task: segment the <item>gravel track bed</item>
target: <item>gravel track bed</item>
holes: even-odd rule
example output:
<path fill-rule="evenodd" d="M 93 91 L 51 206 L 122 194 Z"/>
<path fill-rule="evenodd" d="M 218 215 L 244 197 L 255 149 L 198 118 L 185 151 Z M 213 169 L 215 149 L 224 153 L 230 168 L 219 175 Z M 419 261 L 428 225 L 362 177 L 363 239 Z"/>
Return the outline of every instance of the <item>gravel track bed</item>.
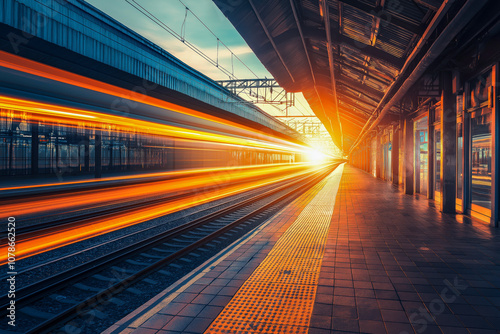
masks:
<path fill-rule="evenodd" d="M 214 212 L 290 182 L 286 180 L 277 183 L 193 207 L 79 242 L 18 261 L 16 265 L 19 273 L 16 279 L 18 289 L 81 264 L 152 237 L 193 220 Z M 66 325 L 62 332 L 89 333 L 99 333 L 140 306 L 239 238 L 255 228 L 274 215 L 292 199 L 286 199 L 272 209 L 258 215 L 258 219 L 241 229 L 233 229 L 232 235 L 225 235 L 207 244 L 204 251 L 195 251 L 155 272 L 147 275 L 147 280 L 142 280 L 134 284 L 107 303 L 99 305 L 99 308 L 88 313 L 84 311 L 76 318 Z M 111 277 L 117 270 L 109 268 L 94 276 L 85 278 L 81 282 L 94 288 L 107 288 L 116 282 L 103 280 L 102 276 Z M 51 298 L 43 298 L 32 305 L 33 309 L 54 313 L 63 309 L 59 302 L 51 302 Z M 62 299 L 82 301 L 89 296 L 77 287 L 73 286 L 60 291 Z M 24 332 L 40 321 L 23 313 L 21 308 L 18 313 L 17 332 Z M 250 205 L 254 209 L 269 202 L 291 189 L 287 189 Z M 115 266 L 125 270 L 130 269 L 135 272 L 137 268 L 124 261 L 116 261 Z M 141 259 L 138 253 L 139 262 L 155 262 L 156 260 Z M 21 270 L 35 268 L 23 274 Z M 0 324 L 0 331 L 5 328 Z M 50 265 L 42 265 L 50 261 Z M 122 203 L 114 206 L 123 206 Z"/>
<path fill-rule="evenodd" d="M 161 269 L 168 274 L 157 272 L 150 274 L 147 278 L 155 282 L 140 281 L 124 292 L 120 294 L 106 305 L 101 305 L 98 309 L 88 313 L 82 312 L 80 316 L 71 321 L 59 332 L 92 333 L 98 333 L 104 330 L 114 323 L 139 307 L 145 302 L 155 296 L 177 280 L 191 271 L 236 240 L 256 227 L 277 213 L 289 200 L 287 200 L 278 206 L 274 205 L 273 210 L 268 210 L 254 223 L 239 230 L 235 230 L 234 234 L 211 242 L 212 246 L 203 246 L 210 251 L 195 251 L 182 258 L 190 261 L 177 260 L 172 264 Z M 18 312 L 17 332 L 24 332 L 37 323 L 35 319 Z M 35 303 L 32 307 L 39 310 L 53 311 L 60 311 L 61 305 L 57 305 L 46 298 Z M 82 301 L 85 297 L 78 288 L 72 287 L 65 290 L 65 298 Z M 84 281 L 85 285 L 104 288 L 113 284 L 91 277 Z M 230 203 L 235 203 L 254 195 L 255 191 L 233 197 Z M 269 201 L 281 195 L 283 191 L 261 201 Z M 120 268 L 126 269 L 129 267 L 125 261 L 116 265 Z M 178 212 L 176 218 L 184 217 L 185 213 Z M 187 210 L 195 211 L 198 207 Z M 202 217 L 206 212 L 198 214 Z M 255 208 L 257 203 L 250 205 Z M 215 207 L 209 211 L 216 211 Z M 155 219 L 156 221 L 167 217 Z M 4 329 L 1 324 L 0 329 Z M 202 205 L 205 207 L 210 205 Z M 164 225 L 168 225 L 167 221 Z"/>
<path fill-rule="evenodd" d="M 173 262 L 181 267 L 168 266 L 169 276 L 157 272 L 147 276 L 148 278 L 158 282 L 158 284 L 149 284 L 143 281 L 136 283 L 132 287 L 142 292 L 139 296 L 133 293 L 123 293 L 118 296 L 119 300 L 124 303 L 119 306 L 113 303 L 101 307 L 98 311 L 106 315 L 103 319 L 99 319 L 90 314 L 85 315 L 72 321 L 71 325 L 78 328 L 78 333 L 89 334 L 100 333 L 128 314 L 132 312 L 182 277 L 186 275 L 236 240 L 276 214 L 285 204 L 281 204 L 278 208 L 275 205 L 274 209 L 264 215 L 255 223 L 250 226 L 240 230 L 232 236 L 220 241 L 215 247 L 203 247 L 211 250 L 207 252 L 196 252 L 201 256 L 197 257 L 188 257 L 192 262 L 185 262 L 181 260 Z"/>

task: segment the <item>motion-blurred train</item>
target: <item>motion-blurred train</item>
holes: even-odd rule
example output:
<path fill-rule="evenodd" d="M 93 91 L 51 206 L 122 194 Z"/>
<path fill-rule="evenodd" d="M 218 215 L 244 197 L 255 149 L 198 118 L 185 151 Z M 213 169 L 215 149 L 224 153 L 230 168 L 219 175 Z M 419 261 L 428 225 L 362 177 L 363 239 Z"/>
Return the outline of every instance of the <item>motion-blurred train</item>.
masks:
<path fill-rule="evenodd" d="M 69 174 L 76 174 L 94 171 L 96 163 L 96 147 L 100 146 L 101 154 L 100 158 L 103 172 L 144 170 L 166 170 L 276 163 L 291 163 L 300 161 L 302 154 L 307 147 L 258 132 L 250 136 L 242 134 L 224 133 L 158 123 L 154 124 L 134 119 L 119 119 L 108 115 L 96 121 L 89 117 L 97 117 L 95 113 L 49 109 L 57 113 L 51 113 L 43 106 L 37 105 L 38 111 L 32 112 L 28 109 L 0 109 L 0 175 L 29 175 L 32 170 L 32 147 L 38 147 L 38 174 L 64 173 Z"/>

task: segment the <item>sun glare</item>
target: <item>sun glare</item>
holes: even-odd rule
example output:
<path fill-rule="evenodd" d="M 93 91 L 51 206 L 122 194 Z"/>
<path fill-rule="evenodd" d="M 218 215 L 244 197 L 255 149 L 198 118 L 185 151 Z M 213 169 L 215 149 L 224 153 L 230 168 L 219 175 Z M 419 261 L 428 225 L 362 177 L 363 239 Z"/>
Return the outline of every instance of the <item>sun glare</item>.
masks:
<path fill-rule="evenodd" d="M 310 149 L 307 153 L 307 157 L 308 161 L 313 163 L 320 164 L 325 162 L 328 161 L 329 157 L 327 155 L 316 149 Z"/>

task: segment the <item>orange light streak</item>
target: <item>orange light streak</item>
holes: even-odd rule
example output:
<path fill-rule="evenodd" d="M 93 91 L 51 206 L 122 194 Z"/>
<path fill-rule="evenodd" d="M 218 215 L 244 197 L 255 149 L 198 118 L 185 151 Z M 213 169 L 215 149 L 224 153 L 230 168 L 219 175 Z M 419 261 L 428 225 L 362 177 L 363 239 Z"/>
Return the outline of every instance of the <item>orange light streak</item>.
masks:
<path fill-rule="evenodd" d="M 167 109 L 188 115 L 248 131 L 260 137 L 264 136 L 282 142 L 286 142 L 283 139 L 255 129 L 221 118 L 210 115 L 188 108 L 181 106 L 129 90 L 121 88 L 79 75 L 37 62 L 2 51 L 0 51 L 0 66 L 8 68 L 53 80 L 94 91 L 141 103 L 148 104 L 157 107 Z M 299 146 L 301 145 L 293 144 Z"/>
<path fill-rule="evenodd" d="M 155 206 L 148 208 L 136 210 L 133 214 L 117 214 L 107 219 L 95 220 L 90 223 L 71 228 L 55 228 L 46 234 L 40 235 L 34 232 L 24 236 L 19 236 L 16 245 L 16 258 L 18 260 L 77 242 L 156 218 L 197 205 L 203 204 L 212 201 L 229 196 L 237 194 L 260 187 L 304 175 L 307 175 L 326 167 L 316 167 L 309 169 L 299 171 L 285 175 L 274 176 L 265 180 L 260 179 L 236 186 L 229 183 L 224 175 L 215 177 L 216 181 L 225 182 L 225 186 L 218 189 L 195 195 L 190 196 L 186 198 L 155 205 Z M 6 264 L 7 260 L 6 247 L 0 256 L 0 265 Z M 214 180 L 210 180 L 207 184 L 213 186 Z M 200 186 L 192 181 L 191 186 Z"/>
<path fill-rule="evenodd" d="M 290 142 L 291 146 L 256 140 L 189 129 L 185 129 L 181 127 L 117 116 L 80 109 L 76 109 L 32 101 L 14 98 L 4 96 L 0 96 L 0 106 L 7 109 L 12 109 L 32 113 L 33 115 L 32 119 L 37 121 L 46 122 L 48 117 L 56 118 L 55 121 L 61 121 L 70 126 L 78 127 L 84 121 L 100 129 L 106 129 L 106 124 L 111 124 L 116 127 L 116 131 L 127 133 L 135 130 L 141 133 L 195 140 L 227 144 L 265 150 L 273 150 L 281 152 L 297 152 L 299 149 L 306 150 L 305 146 L 301 147 Z"/>
<path fill-rule="evenodd" d="M 162 195 L 169 193 L 185 192 L 195 189 L 233 182 L 238 182 L 248 179 L 265 177 L 270 175 L 291 173 L 305 169 L 305 165 L 299 165 L 263 166 L 259 168 L 242 168 L 232 172 L 226 169 L 221 169 L 221 172 L 203 173 L 196 172 L 200 175 L 189 176 L 197 171 L 189 171 L 185 172 L 185 176 L 181 178 L 152 182 L 144 184 L 128 185 L 106 189 L 86 190 L 75 194 L 55 195 L 44 196 L 38 200 L 20 201 L 0 205 L 0 216 L 7 216 L 14 212 L 19 216 L 32 216 L 53 211 L 58 212 L 63 212 L 77 209 L 78 208 L 96 208 L 121 202 L 125 200 L 136 200 L 149 197 Z"/>

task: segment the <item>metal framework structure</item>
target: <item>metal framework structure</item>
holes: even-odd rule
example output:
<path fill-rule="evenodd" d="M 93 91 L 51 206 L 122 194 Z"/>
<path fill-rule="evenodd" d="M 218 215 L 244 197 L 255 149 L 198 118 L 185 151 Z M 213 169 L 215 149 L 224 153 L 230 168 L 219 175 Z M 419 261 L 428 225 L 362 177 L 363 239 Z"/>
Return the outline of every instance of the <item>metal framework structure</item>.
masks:
<path fill-rule="evenodd" d="M 485 5 L 488 0 L 330 0 L 290 0 L 244 1 L 214 0 L 244 38 L 281 86 L 289 92 L 303 92 L 313 111 L 324 124 L 338 147 L 343 147 L 345 152 L 350 152 L 383 120 L 391 119 L 390 115 L 401 113 L 397 105 L 409 90 L 426 72 L 432 63 Z M 436 93 L 434 82 L 430 80 L 421 87 L 424 95 L 430 97 Z"/>
<path fill-rule="evenodd" d="M 253 102 L 257 103 L 279 105 L 284 106 L 287 108 L 295 105 L 295 93 L 286 91 L 277 83 L 275 79 L 269 79 L 249 79 L 216 81 L 222 86 L 232 92 L 232 93 L 241 97 L 245 94 L 253 98 Z"/>

